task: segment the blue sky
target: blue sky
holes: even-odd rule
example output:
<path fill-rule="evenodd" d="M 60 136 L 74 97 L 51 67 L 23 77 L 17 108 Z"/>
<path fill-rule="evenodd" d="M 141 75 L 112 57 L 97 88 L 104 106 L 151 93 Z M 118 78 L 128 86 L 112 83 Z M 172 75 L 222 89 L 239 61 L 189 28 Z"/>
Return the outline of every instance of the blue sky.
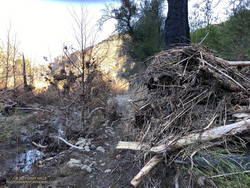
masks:
<path fill-rule="evenodd" d="M 73 3 L 79 4 L 83 3 L 96 4 L 101 4 L 108 3 L 114 0 L 44 0 L 47 1 L 51 1 L 65 3 L 75 4 Z"/>

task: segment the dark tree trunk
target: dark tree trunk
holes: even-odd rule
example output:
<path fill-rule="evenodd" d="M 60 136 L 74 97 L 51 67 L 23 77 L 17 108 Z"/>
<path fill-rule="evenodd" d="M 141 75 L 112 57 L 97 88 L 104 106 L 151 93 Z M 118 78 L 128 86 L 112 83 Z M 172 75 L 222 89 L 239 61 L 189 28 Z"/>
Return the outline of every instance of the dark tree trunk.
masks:
<path fill-rule="evenodd" d="M 175 46 L 179 46 L 188 45 L 190 42 L 190 32 L 188 20 L 188 0 L 168 0 L 168 13 L 167 18 L 165 22 L 165 42 L 166 48 L 169 48 Z"/>
<path fill-rule="evenodd" d="M 27 82 L 26 69 L 26 64 L 24 54 L 22 55 L 23 61 L 23 80 L 24 88 L 25 90 L 28 86 Z"/>

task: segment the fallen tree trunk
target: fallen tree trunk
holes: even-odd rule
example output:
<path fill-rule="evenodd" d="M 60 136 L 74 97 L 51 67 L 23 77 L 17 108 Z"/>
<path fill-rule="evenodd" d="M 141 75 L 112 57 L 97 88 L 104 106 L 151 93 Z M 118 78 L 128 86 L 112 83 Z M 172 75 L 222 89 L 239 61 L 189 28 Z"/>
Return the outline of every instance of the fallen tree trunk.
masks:
<path fill-rule="evenodd" d="M 250 61 L 232 61 L 221 59 L 223 58 L 213 56 L 209 54 L 205 54 L 212 59 L 215 59 L 216 61 L 221 63 L 224 64 L 231 66 L 250 66 Z"/>
<path fill-rule="evenodd" d="M 173 141 L 154 147 L 152 147 L 152 148 L 148 150 L 155 153 L 162 153 L 180 148 L 194 143 L 199 142 L 209 141 L 227 136 L 231 136 L 245 131 L 250 129 L 250 119 L 246 120 L 231 124 L 214 128 L 205 131 L 200 133 L 195 133 L 185 136 L 182 138 L 175 141 Z M 162 157 L 156 155 L 148 162 L 132 180 L 131 183 L 134 187 L 137 187 L 141 182 L 144 176 L 148 174 L 162 159 Z M 121 149 L 140 150 L 144 150 L 150 146 L 148 145 L 143 143 L 137 142 L 124 142 L 120 141 L 117 146 L 116 149 Z"/>
<path fill-rule="evenodd" d="M 147 163 L 140 171 L 131 181 L 130 183 L 135 187 L 137 187 L 140 183 L 145 175 L 147 175 L 160 161 L 161 163 L 162 157 L 155 155 L 157 156 L 155 156 L 148 161 Z"/>
<path fill-rule="evenodd" d="M 167 151 L 171 151 L 197 142 L 202 142 L 209 141 L 227 136 L 231 136 L 245 131 L 250 129 L 250 119 L 249 119 L 247 120 L 246 120 L 227 125 L 214 128 L 205 131 L 200 133 L 195 133 L 185 136 L 182 138 L 175 141 L 169 142 L 168 143 L 153 147 L 149 150 L 150 152 L 159 153 L 163 153 Z M 116 149 L 120 149 L 141 150 L 146 150 L 143 148 L 149 148 L 149 145 L 148 145 L 144 143 L 143 144 L 139 142 L 124 142 L 120 141 L 117 146 Z"/>
<path fill-rule="evenodd" d="M 231 66 L 250 66 L 250 61 L 227 61 L 230 67 Z"/>

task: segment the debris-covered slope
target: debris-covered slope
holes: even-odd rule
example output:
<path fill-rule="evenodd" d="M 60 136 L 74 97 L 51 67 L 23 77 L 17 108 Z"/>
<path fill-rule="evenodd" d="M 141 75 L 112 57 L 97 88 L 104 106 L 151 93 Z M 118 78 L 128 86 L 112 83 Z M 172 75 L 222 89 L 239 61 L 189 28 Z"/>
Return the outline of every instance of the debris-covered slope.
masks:
<path fill-rule="evenodd" d="M 224 60 L 216 57 L 206 49 L 196 46 L 187 46 L 163 51 L 150 59 L 151 63 L 145 73 L 136 76 L 131 84 L 134 92 L 134 99 L 132 103 L 134 116 L 131 120 L 137 131 L 136 142 L 132 143 L 122 142 L 118 144 L 118 149 L 128 149 L 141 150 L 143 154 L 153 153 L 158 154 L 151 159 L 140 174 L 132 180 L 132 184 L 137 186 L 145 174 L 145 170 L 150 171 L 151 167 L 154 166 L 165 159 L 167 166 L 171 165 L 177 159 L 183 161 L 187 158 L 192 161 L 192 158 L 201 154 L 207 155 L 212 151 L 216 150 L 215 155 L 224 154 L 248 155 L 249 147 L 249 137 L 248 133 L 250 128 L 249 113 L 250 80 L 247 75 L 248 67 L 239 72 L 236 67 L 232 67 Z M 231 173 L 235 173 L 236 168 L 233 170 L 227 170 Z M 244 169 L 249 167 L 244 166 Z"/>

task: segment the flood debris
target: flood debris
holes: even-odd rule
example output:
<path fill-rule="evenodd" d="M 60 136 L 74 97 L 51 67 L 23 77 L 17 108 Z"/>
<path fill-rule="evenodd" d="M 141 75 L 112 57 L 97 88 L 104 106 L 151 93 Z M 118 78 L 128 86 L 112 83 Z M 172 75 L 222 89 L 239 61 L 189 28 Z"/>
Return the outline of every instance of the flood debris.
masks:
<path fill-rule="evenodd" d="M 132 179 L 131 184 L 136 188 L 142 181 L 144 176 L 148 175 L 153 168 L 163 161 L 165 165 L 171 167 L 176 159 L 193 158 L 196 154 L 214 152 L 216 147 L 226 151 L 229 155 L 231 151 L 236 155 L 245 156 L 250 138 L 247 134 L 250 128 L 250 121 L 248 113 L 249 108 L 250 86 L 250 80 L 248 77 L 248 67 L 244 67 L 240 72 L 237 67 L 220 58 L 214 56 L 212 52 L 199 46 L 193 46 L 177 47 L 161 52 L 148 60 L 149 65 L 146 71 L 142 74 L 138 74 L 131 82 L 131 87 L 134 93 L 131 105 L 133 117 L 128 122 L 135 127 L 135 139 L 131 142 L 119 142 L 116 148 L 121 149 L 137 150 L 139 157 L 146 159 L 145 165 L 137 175 Z M 191 170 L 195 164 L 192 161 Z"/>

